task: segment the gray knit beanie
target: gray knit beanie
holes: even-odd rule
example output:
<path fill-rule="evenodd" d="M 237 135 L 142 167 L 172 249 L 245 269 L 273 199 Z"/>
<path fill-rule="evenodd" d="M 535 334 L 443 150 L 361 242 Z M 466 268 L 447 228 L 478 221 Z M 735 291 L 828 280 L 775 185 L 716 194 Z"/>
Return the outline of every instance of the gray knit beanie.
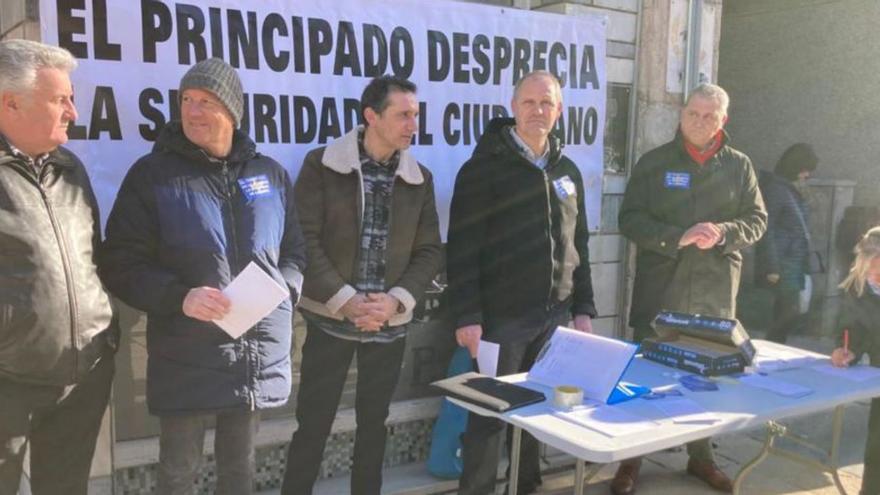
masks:
<path fill-rule="evenodd" d="M 244 103 L 242 84 L 234 68 L 219 58 L 209 58 L 198 63 L 189 69 L 181 80 L 179 89 L 181 97 L 185 89 L 199 89 L 211 92 L 223 103 L 233 118 L 235 127 L 239 127 L 242 116 Z"/>

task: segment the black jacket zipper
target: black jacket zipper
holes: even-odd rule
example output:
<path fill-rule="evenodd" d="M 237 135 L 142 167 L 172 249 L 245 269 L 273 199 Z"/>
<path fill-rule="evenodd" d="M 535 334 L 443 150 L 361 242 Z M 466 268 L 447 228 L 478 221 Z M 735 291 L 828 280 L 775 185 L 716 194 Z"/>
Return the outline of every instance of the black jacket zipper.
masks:
<path fill-rule="evenodd" d="M 78 362 L 78 349 L 76 331 L 78 324 L 78 306 L 75 293 L 69 254 L 61 227 L 56 216 L 52 201 L 43 185 L 43 181 L 51 164 L 45 162 L 38 176 L 30 170 L 31 177 L 36 179 L 36 183 L 39 190 L 52 226 L 61 257 L 67 288 L 69 307 L 72 366 L 71 375 L 73 383 L 77 380 Z"/>

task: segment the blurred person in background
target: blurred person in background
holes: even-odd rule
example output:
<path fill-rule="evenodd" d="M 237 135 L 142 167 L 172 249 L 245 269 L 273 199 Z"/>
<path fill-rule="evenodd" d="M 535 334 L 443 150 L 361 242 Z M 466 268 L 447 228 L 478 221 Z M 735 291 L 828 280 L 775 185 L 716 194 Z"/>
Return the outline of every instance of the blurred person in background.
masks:
<path fill-rule="evenodd" d="M 759 184 L 768 211 L 768 229 L 756 246 L 755 283 L 761 287 L 766 287 L 773 291 L 774 297 L 772 319 L 766 338 L 774 342 L 785 343 L 787 336 L 797 324 L 803 308 L 800 303 L 801 293 L 807 284 L 810 271 L 810 258 L 812 254 L 809 227 L 809 206 L 805 196 L 806 180 L 817 169 L 818 159 L 811 146 L 805 143 L 797 143 L 787 149 L 777 163 L 773 172 L 765 171 L 760 173 Z"/>

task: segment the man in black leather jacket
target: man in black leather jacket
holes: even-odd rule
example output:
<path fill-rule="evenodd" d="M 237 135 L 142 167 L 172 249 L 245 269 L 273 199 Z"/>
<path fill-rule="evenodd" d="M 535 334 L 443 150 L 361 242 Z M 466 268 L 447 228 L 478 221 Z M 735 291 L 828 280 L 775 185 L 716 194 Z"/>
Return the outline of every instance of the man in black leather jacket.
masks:
<path fill-rule="evenodd" d="M 115 326 L 109 299 L 98 278 L 93 256 L 101 236 L 97 204 L 83 164 L 69 151 L 59 146 L 67 141 L 67 125 L 77 117 L 69 75 L 77 63 L 68 51 L 27 40 L 0 41 L 0 494 L 17 493 L 26 448 L 29 443 L 31 489 L 34 494 L 86 494 L 91 463 L 102 418 L 108 403 L 113 372 L 113 349 L 116 343 Z"/>

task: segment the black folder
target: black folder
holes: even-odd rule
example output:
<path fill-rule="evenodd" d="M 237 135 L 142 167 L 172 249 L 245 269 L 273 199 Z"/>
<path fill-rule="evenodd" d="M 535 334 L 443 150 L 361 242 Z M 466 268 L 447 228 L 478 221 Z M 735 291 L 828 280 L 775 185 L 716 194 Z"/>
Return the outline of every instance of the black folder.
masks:
<path fill-rule="evenodd" d="M 474 372 L 470 372 L 434 382 L 431 385 L 445 395 L 497 412 L 501 413 L 543 401 L 547 398 L 543 393 L 517 385 L 505 382 Z"/>

